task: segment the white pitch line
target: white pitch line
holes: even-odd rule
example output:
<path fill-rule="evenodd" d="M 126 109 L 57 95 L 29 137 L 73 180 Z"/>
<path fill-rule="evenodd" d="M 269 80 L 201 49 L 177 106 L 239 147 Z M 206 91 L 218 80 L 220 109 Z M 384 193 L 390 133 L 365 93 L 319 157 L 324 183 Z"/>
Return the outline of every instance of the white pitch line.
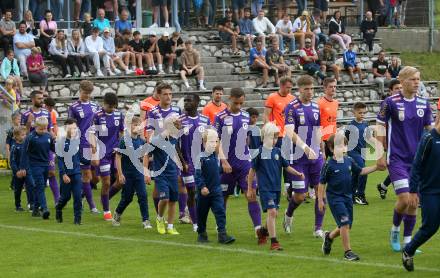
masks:
<path fill-rule="evenodd" d="M 235 253 L 240 253 L 250 255 L 255 255 L 271 257 L 279 257 L 302 260 L 313 261 L 341 264 L 348 264 L 352 266 L 360 265 L 361 266 L 390 269 L 403 270 L 403 266 L 389 264 L 370 262 L 349 262 L 341 260 L 322 257 L 318 257 L 297 255 L 293 255 L 285 253 L 270 252 L 266 252 L 242 248 L 224 247 L 208 245 L 192 244 L 178 242 L 131 238 L 119 237 L 108 235 L 100 235 L 88 233 L 75 232 L 55 230 L 49 230 L 45 229 L 10 225 L 0 224 L 0 228 L 14 230 L 29 232 L 35 232 L 55 234 L 99 239 L 132 242 L 138 242 L 152 244 L 172 246 L 179 247 L 200 249 L 217 251 Z M 440 273 L 440 268 L 418 267 L 416 266 L 416 271 L 423 271 Z"/>

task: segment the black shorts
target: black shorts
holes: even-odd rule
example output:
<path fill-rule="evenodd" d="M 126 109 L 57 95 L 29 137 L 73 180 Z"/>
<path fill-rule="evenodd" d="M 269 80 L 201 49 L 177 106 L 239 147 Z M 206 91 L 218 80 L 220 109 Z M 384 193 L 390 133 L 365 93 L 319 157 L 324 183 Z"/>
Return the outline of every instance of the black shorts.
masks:
<path fill-rule="evenodd" d="M 154 6 L 166 6 L 167 4 L 167 0 L 152 0 L 153 7 Z"/>
<path fill-rule="evenodd" d="M 186 76 L 188 77 L 192 77 L 197 75 L 197 70 L 192 72 L 191 76 L 190 73 L 189 75 L 187 70 L 186 70 L 182 67 L 181 66 L 181 71 L 185 71 L 186 72 Z"/>
<path fill-rule="evenodd" d="M 219 37 L 220 37 L 222 41 L 227 42 L 232 42 L 232 35 L 230 33 L 226 32 L 219 32 Z"/>
<path fill-rule="evenodd" d="M 328 10 L 328 4 L 327 0 L 314 0 L 314 8 L 321 10 L 319 11 L 327 12 Z"/>

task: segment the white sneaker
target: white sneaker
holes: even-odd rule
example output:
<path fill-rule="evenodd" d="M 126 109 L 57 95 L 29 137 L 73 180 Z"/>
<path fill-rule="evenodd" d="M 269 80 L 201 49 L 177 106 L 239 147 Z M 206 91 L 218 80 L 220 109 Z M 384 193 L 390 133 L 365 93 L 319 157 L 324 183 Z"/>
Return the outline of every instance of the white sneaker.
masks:
<path fill-rule="evenodd" d="M 63 77 L 66 78 L 71 78 L 73 76 L 71 74 L 67 74 Z"/>
<path fill-rule="evenodd" d="M 144 229 L 152 229 L 152 226 L 149 220 L 144 220 L 146 221 L 142 222 L 142 225 Z"/>
<path fill-rule="evenodd" d="M 116 75 L 113 71 L 109 70 L 107 71 L 109 76 L 115 76 Z"/>
<path fill-rule="evenodd" d="M 98 77 L 104 77 L 104 75 L 101 70 L 97 70 L 96 75 Z"/>
<path fill-rule="evenodd" d="M 93 214 L 100 214 L 100 211 L 96 208 L 94 208 L 89 211 Z"/>
<path fill-rule="evenodd" d="M 158 74 L 161 75 L 165 75 L 166 74 L 163 70 L 159 70 Z"/>
<path fill-rule="evenodd" d="M 207 90 L 205 86 L 204 88 L 204 85 L 200 85 L 199 88 L 200 90 L 205 91 Z"/>
<path fill-rule="evenodd" d="M 173 74 L 173 68 L 171 67 L 170 66 L 168 70 L 169 74 Z"/>
<path fill-rule="evenodd" d="M 284 214 L 283 222 L 283 226 L 286 233 L 289 234 L 291 233 L 292 227 L 291 228 L 292 224 L 293 217 L 289 217 L 286 215 L 287 209 Z"/>
<path fill-rule="evenodd" d="M 169 28 L 170 26 L 168 22 L 165 23 L 165 28 Z"/>
<path fill-rule="evenodd" d="M 82 72 L 81 71 L 80 77 L 87 77 L 86 73 Z"/>
<path fill-rule="evenodd" d="M 133 71 L 129 69 L 128 68 L 125 72 L 126 75 L 129 75 L 133 73 L 135 71 Z"/>
<path fill-rule="evenodd" d="M 119 227 L 120 225 L 121 216 L 115 211 L 113 217 L 112 221 L 112 225 L 115 227 Z"/>
<path fill-rule="evenodd" d="M 180 74 L 180 70 L 175 70 L 174 73 L 176 74 Z"/>
<path fill-rule="evenodd" d="M 114 72 L 118 75 L 122 73 L 121 72 L 119 69 L 115 68 Z"/>
<path fill-rule="evenodd" d="M 193 232 L 197 232 L 198 228 L 198 225 L 197 224 L 193 224 Z"/>
<path fill-rule="evenodd" d="M 132 72 L 135 72 L 136 71 L 136 67 L 132 66 L 131 69 Z"/>
<path fill-rule="evenodd" d="M 89 70 L 86 74 L 86 75 L 91 77 L 92 75 L 92 74 Z"/>
<path fill-rule="evenodd" d="M 155 23 L 153 24 L 148 28 L 158 28 L 158 27 L 157 23 Z"/>
<path fill-rule="evenodd" d="M 325 234 L 323 230 L 319 229 L 320 230 L 314 231 L 313 236 L 316 238 L 324 238 Z"/>
<path fill-rule="evenodd" d="M 180 218 L 179 219 L 179 223 L 182 224 L 191 224 L 191 221 L 189 217 L 188 216 L 184 216 Z"/>

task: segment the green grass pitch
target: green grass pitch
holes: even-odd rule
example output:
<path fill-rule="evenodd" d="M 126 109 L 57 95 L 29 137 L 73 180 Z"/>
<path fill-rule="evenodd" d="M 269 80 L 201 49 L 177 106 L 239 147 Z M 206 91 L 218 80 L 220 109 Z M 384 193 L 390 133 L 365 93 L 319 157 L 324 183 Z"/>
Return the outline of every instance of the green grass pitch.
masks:
<path fill-rule="evenodd" d="M 415 257 L 416 273 L 408 274 L 401 265 L 400 253 L 392 253 L 388 243 L 388 232 L 390 228 L 395 197 L 391 189 L 386 200 L 380 200 L 375 185 L 384 178 L 385 173 L 375 173 L 369 176 L 367 191 L 370 206 L 354 206 L 354 223 L 351 237 L 352 249 L 362 257 L 360 262 L 343 262 L 342 257 L 343 253 L 340 239 L 335 240 L 331 256 L 324 257 L 321 252 L 322 240 L 312 237 L 314 218 L 313 203 L 303 205 L 296 211 L 292 235 L 286 235 L 282 229 L 282 220 L 279 216 L 277 228 L 279 240 L 285 251 L 274 253 L 269 251 L 269 245 L 257 247 L 244 196 L 231 198 L 227 211 L 227 222 L 228 232 L 235 236 L 237 240 L 233 245 L 223 246 L 216 242 L 215 224 L 212 214 L 208 220 L 208 233 L 212 242 L 207 245 L 196 244 L 196 235 L 192 230 L 191 225 L 177 225 L 180 236 L 158 235 L 155 229 L 146 231 L 141 228 L 140 216 L 136 198 L 123 215 L 121 226 L 117 228 L 102 219 L 102 215 L 91 215 L 87 208 L 83 216 L 83 225 L 79 227 L 73 226 L 72 203 L 68 204 L 64 211 L 64 224 L 57 224 L 54 219 L 54 205 L 50 190 L 46 189 L 49 207 L 52 213 L 50 221 L 32 218 L 28 212 L 17 214 L 13 208 L 13 193 L 8 189 L 9 177 L 0 177 L 0 245 L 1 249 L 0 264 L 1 277 L 160 277 L 284 277 L 403 277 L 411 275 L 415 277 L 440 277 L 440 238 L 438 234 L 420 249 L 424 252 Z M 329 230 L 336 226 L 328 209 L 323 227 Z M 156 217 L 151 199 L 149 199 L 150 217 L 153 221 Z M 111 208 L 114 209 L 121 196 L 119 194 L 111 200 Z M 287 203 L 283 197 L 280 211 L 282 215 Z M 95 202 L 99 204 L 98 191 L 94 191 Z M 421 224 L 418 220 L 416 230 Z"/>

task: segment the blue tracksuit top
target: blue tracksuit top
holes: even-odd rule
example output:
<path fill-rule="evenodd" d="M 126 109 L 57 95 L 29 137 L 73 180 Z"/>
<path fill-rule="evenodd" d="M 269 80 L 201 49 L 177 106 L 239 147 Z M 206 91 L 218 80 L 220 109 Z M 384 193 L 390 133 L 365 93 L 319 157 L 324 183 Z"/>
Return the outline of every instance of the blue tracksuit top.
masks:
<path fill-rule="evenodd" d="M 346 50 L 343 55 L 343 61 L 345 66 L 349 66 L 354 67 L 356 66 L 356 53 L 352 51 L 348 50 Z"/>
<path fill-rule="evenodd" d="M 64 156 L 57 156 L 58 164 L 60 180 L 64 174 L 71 175 L 80 174 L 81 172 L 80 166 L 79 139 L 75 142 L 67 138 L 66 137 L 64 144 L 63 150 Z M 73 148 L 72 150 L 69 148 Z"/>
<path fill-rule="evenodd" d="M 54 141 L 51 136 L 48 132 L 42 134 L 38 134 L 36 131 L 32 131 L 26 138 L 22 150 L 23 154 L 20 163 L 20 169 L 27 169 L 31 166 L 42 167 L 48 167 L 49 163 L 49 151 L 55 152 L 55 146 Z"/>
<path fill-rule="evenodd" d="M 220 164 L 216 154 L 214 153 L 207 155 L 204 153 L 202 153 L 200 159 L 200 168 L 196 169 L 195 178 L 196 183 L 198 191 L 199 191 L 206 186 L 210 192 L 210 196 L 214 193 L 222 193 L 220 182 Z"/>

